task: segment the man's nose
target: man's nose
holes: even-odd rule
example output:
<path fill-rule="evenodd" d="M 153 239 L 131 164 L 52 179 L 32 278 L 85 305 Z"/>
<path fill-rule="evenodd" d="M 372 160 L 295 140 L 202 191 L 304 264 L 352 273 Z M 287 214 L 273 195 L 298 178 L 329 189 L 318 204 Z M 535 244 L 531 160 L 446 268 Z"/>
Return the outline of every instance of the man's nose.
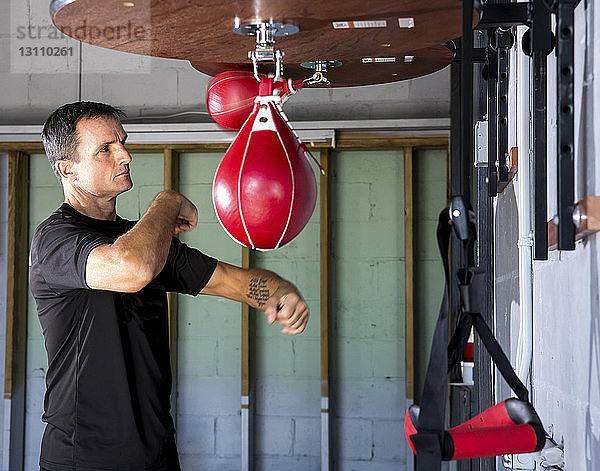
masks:
<path fill-rule="evenodd" d="M 117 153 L 117 163 L 120 165 L 125 165 L 130 163 L 132 159 L 131 155 L 129 153 L 126 148 L 122 145 L 121 145 Z"/>

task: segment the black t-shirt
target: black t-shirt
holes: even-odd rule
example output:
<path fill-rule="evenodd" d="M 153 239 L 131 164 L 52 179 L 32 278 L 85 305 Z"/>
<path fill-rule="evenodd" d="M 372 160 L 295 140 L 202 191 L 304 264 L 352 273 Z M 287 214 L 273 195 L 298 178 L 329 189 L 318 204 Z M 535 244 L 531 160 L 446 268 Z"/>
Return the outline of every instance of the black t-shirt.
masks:
<path fill-rule="evenodd" d="M 119 218 L 115 221 L 97 220 L 81 214 L 65 203 L 36 228 L 31 245 L 29 278 L 30 288 L 35 298 L 48 356 L 43 421 L 47 423 L 42 442 L 40 465 L 51 471 L 85 470 L 170 471 L 179 469 L 173 423 L 170 412 L 171 372 L 170 364 L 166 291 L 196 295 L 212 277 L 217 261 L 173 238 L 166 264 L 161 273 L 140 292 L 132 294 L 89 289 L 85 280 L 85 269 L 88 255 L 96 246 L 111 243 L 136 223 Z"/>

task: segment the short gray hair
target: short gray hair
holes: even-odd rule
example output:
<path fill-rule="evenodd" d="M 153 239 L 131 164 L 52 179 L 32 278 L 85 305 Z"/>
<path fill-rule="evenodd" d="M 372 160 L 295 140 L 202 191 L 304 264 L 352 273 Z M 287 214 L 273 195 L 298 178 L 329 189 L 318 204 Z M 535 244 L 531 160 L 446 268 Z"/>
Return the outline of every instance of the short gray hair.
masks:
<path fill-rule="evenodd" d="M 79 142 L 76 128 L 79 121 L 83 119 L 92 119 L 104 117 L 110 117 L 118 121 L 125 116 L 125 113 L 120 109 L 107 104 L 95 102 L 83 101 L 66 104 L 60 107 L 51 114 L 45 122 L 41 136 L 45 151 L 49 161 L 56 176 L 61 179 L 55 165 L 56 161 L 61 160 L 69 160 L 78 161 L 78 156 L 76 150 Z"/>

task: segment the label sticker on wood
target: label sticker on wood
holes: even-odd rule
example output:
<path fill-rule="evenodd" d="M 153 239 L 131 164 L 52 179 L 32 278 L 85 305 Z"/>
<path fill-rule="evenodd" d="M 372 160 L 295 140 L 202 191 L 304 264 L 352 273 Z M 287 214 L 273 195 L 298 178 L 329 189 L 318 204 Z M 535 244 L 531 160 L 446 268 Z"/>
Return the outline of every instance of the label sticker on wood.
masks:
<path fill-rule="evenodd" d="M 410 17 L 408 18 L 398 18 L 398 20 L 400 28 L 414 28 L 415 24 L 414 22 L 414 18 Z"/>
<path fill-rule="evenodd" d="M 361 59 L 362 63 L 390 63 L 396 62 L 396 57 L 365 57 Z"/>
<path fill-rule="evenodd" d="M 407 63 L 412 63 L 414 60 L 414 56 L 412 55 L 405 55 L 404 58 L 404 62 Z"/>
<path fill-rule="evenodd" d="M 334 29 L 338 29 L 373 28 L 383 28 L 387 27 L 387 20 L 373 20 L 371 21 L 340 21 L 332 23 Z"/>

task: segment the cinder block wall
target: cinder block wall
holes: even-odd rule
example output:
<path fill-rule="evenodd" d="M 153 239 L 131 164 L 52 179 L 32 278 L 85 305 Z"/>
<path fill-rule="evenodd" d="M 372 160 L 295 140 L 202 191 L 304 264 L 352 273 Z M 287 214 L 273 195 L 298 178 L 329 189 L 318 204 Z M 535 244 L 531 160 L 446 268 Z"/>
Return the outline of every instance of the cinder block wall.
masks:
<path fill-rule="evenodd" d="M 179 313 L 177 425 L 178 433 L 177 437 L 182 469 L 234 470 L 240 467 L 240 377 L 241 311 L 240 304 L 228 300 L 206 296 L 192 297 L 179 295 Z M 228 237 L 218 224 L 212 204 L 212 179 L 223 154 L 194 153 L 180 155 L 180 191 L 198 206 L 199 218 L 198 227 L 190 233 L 182 234 L 181 240 L 220 260 L 240 266 L 241 260 L 241 247 Z"/>
<path fill-rule="evenodd" d="M 415 342 L 415 402 L 418 403 L 421 395 L 426 370 L 428 365 L 432 339 L 443 294 L 444 274 L 437 244 L 436 233 L 439 213 L 447 206 L 448 179 L 447 175 L 448 155 L 447 150 L 419 150 L 414 153 L 413 173 L 414 183 L 414 273 L 415 304 L 414 308 Z"/>
<path fill-rule="evenodd" d="M 403 436 L 403 410 L 405 405 L 404 282 L 404 160 L 402 151 L 355 151 L 335 153 L 332 168 L 332 241 L 331 245 L 332 299 L 332 367 L 334 380 L 332 406 L 334 411 L 333 426 L 333 453 L 337 470 L 404 469 L 406 457 Z"/>

